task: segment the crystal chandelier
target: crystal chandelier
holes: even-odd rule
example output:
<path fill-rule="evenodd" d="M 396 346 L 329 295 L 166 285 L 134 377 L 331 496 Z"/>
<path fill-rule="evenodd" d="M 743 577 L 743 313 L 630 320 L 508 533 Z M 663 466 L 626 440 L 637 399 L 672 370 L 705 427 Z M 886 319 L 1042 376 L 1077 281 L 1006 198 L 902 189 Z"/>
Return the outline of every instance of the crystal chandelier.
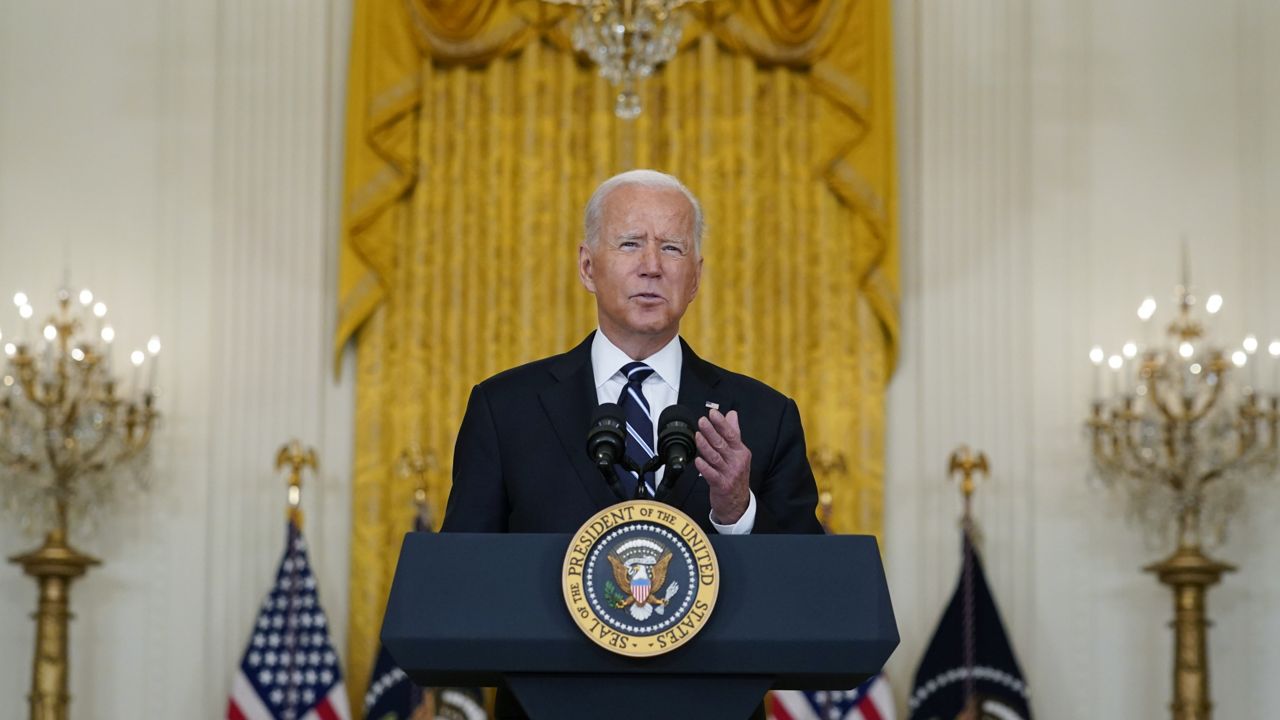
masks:
<path fill-rule="evenodd" d="M 671 59 L 678 48 L 683 28 L 683 15 L 675 11 L 683 5 L 704 0 L 544 0 L 550 3 L 580 7 L 582 11 L 570 37 L 576 51 L 586 54 L 600 69 L 600 75 L 620 89 L 615 106 L 615 116 L 627 120 L 635 119 L 641 112 L 641 104 L 637 89 L 637 82 L 652 75 L 656 67 Z"/>
<path fill-rule="evenodd" d="M 83 289 L 76 308 L 66 286 L 57 293 L 57 305 L 36 335 L 31 325 L 35 312 L 24 292 L 14 295 L 22 330 L 3 345 L 6 362 L 0 387 L 0 508 L 16 516 L 27 529 L 46 532 L 42 547 L 10 559 L 38 582 L 35 659 L 29 703 L 32 718 L 64 719 L 68 716 L 68 631 L 70 583 L 100 561 L 74 548 L 68 541 L 72 522 L 87 520 L 125 492 L 145 489 L 149 442 L 156 420 L 154 382 L 160 340 L 153 336 L 147 344 L 148 355 L 137 349 L 131 355 L 131 382 L 123 386 L 112 372 L 112 350 L 116 331 L 105 322 L 107 306 Z"/>
<path fill-rule="evenodd" d="M 1176 317 L 1169 323 L 1165 343 L 1149 341 L 1157 307 L 1154 298 L 1146 298 L 1137 311 L 1145 329 L 1145 346 L 1130 341 L 1108 358 L 1101 347 L 1094 347 L 1089 356 L 1095 367 L 1092 411 L 1087 423 L 1092 440 L 1091 455 L 1094 475 L 1125 498 L 1129 513 L 1154 536 L 1177 541 L 1172 555 L 1145 568 L 1174 592 L 1173 698 L 1170 707 L 1174 720 L 1209 720 L 1212 706 L 1209 698 L 1207 590 L 1235 567 L 1206 556 L 1203 548 L 1221 543 L 1229 521 L 1242 506 L 1246 486 L 1275 477 L 1280 466 L 1280 340 L 1272 340 L 1261 354 L 1256 336 L 1246 336 L 1240 346 L 1226 349 L 1207 340 L 1204 322 L 1195 316 L 1197 301 L 1192 293 L 1184 254 L 1182 283 L 1177 288 Z M 1209 295 L 1202 308 L 1211 319 L 1223 308 L 1221 295 Z"/>

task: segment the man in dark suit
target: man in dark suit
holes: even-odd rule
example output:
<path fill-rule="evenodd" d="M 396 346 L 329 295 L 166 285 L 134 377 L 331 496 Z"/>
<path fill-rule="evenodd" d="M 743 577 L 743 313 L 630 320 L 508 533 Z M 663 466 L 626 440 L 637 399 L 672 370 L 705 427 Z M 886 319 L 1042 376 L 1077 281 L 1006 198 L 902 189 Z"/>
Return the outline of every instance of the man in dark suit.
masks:
<path fill-rule="evenodd" d="M 703 262 L 701 254 L 702 214 L 696 198 L 673 176 L 637 169 L 603 182 L 588 203 L 578 266 L 581 282 L 596 298 L 600 329 L 566 353 L 509 370 L 480 383 L 472 391 L 455 446 L 452 488 L 443 525 L 444 532 L 573 532 L 594 513 L 619 501 L 586 453 L 585 444 L 593 407 L 615 401 L 643 414 L 644 432 L 635 433 L 628 415 L 629 444 L 652 453 L 657 417 L 673 402 L 698 412 L 696 472 L 685 471 L 665 490 L 662 470 L 651 478 L 622 473 L 628 494 L 642 481 L 713 533 L 740 534 L 755 532 L 821 533 L 815 514 L 817 495 L 796 403 L 752 378 L 723 370 L 701 359 L 678 337 L 679 323 L 698 290 Z M 499 717 L 520 717 L 509 697 L 499 694 Z"/>

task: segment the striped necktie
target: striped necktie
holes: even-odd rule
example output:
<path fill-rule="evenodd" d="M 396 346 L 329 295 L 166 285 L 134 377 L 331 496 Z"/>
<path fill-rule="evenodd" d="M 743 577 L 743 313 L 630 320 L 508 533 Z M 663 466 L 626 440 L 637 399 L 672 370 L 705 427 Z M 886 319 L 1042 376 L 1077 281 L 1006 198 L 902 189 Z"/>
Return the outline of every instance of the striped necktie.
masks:
<path fill-rule="evenodd" d="M 620 368 L 627 382 L 617 403 L 622 408 L 627 425 L 626 456 L 641 468 L 656 455 L 654 448 L 654 424 L 650 407 L 642 391 L 642 383 L 654 373 L 654 369 L 642 362 L 632 362 Z M 617 472 L 628 497 L 634 497 L 638 478 L 636 474 L 619 466 Z M 654 496 L 656 483 L 653 472 L 645 474 L 644 481 L 650 497 Z"/>

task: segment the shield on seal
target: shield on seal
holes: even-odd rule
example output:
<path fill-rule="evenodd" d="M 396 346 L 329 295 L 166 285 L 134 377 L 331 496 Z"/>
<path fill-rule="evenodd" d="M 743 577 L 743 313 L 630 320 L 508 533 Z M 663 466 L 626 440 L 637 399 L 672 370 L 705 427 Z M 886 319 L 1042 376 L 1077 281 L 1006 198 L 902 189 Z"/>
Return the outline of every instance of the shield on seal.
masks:
<path fill-rule="evenodd" d="M 647 575 L 641 574 L 637 574 L 637 576 L 632 578 L 630 585 L 631 594 L 635 599 L 637 605 L 645 605 L 651 586 L 651 580 Z"/>

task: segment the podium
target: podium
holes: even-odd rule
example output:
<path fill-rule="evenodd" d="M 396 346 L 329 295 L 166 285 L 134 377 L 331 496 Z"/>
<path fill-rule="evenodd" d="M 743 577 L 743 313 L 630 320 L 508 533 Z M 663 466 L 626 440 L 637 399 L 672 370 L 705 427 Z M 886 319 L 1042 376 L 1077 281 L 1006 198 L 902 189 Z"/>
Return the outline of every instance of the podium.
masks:
<path fill-rule="evenodd" d="M 562 593 L 561 572 L 570 534 L 449 534 L 409 533 L 403 544 L 380 637 L 397 664 L 420 686 L 509 686 L 532 720 L 650 720 L 694 720 L 747 718 L 768 689 L 851 689 L 881 669 L 900 640 L 876 543 L 871 536 L 771 535 L 713 536 L 711 540 L 720 564 L 720 591 L 714 610 L 703 630 L 684 647 L 650 658 L 629 658 L 608 652 L 588 639 L 571 619 Z"/>

